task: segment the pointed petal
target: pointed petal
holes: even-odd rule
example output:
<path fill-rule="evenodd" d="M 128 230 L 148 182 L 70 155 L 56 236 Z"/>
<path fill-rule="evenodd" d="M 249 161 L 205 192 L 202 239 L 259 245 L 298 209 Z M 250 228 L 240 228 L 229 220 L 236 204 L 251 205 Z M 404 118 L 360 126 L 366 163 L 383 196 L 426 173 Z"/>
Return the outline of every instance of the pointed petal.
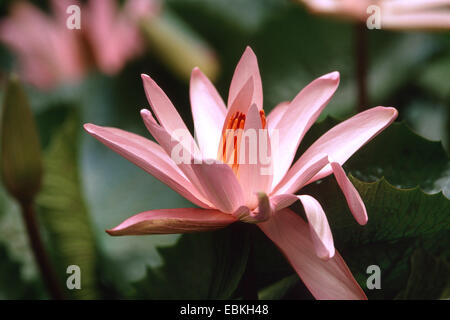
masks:
<path fill-rule="evenodd" d="M 310 237 L 310 231 L 306 223 L 292 211 L 288 209 L 284 209 L 265 222 L 257 224 L 262 230 L 281 250 L 307 287 L 316 299 L 326 300 L 327 299 L 347 299 L 352 300 L 367 299 L 363 291 L 355 280 L 342 257 L 337 251 L 334 257 L 326 262 L 316 256 L 314 245 Z"/>
<path fill-rule="evenodd" d="M 267 127 L 270 132 L 275 128 L 276 128 L 279 122 L 285 113 L 288 109 L 290 102 L 286 101 L 287 102 L 282 102 L 280 103 L 268 114 L 267 119 Z"/>
<path fill-rule="evenodd" d="M 270 198 L 270 202 L 273 209 L 274 213 L 276 213 L 281 210 L 290 206 L 298 200 L 297 196 L 293 194 L 278 194 L 271 197 Z"/>
<path fill-rule="evenodd" d="M 299 170 L 304 170 L 303 168 L 312 162 L 311 160 L 319 154 L 326 154 L 336 162 L 341 165 L 361 147 L 382 131 L 394 121 L 398 114 L 396 108 L 376 107 L 360 113 L 334 127 L 323 135 L 314 143 L 307 150 L 294 164 L 283 179 L 283 183 L 292 183 L 290 180 L 294 177 Z M 327 165 L 307 183 L 310 183 L 327 176 L 332 173 L 331 165 Z M 297 190 L 293 187 L 289 187 L 285 193 L 295 193 Z"/>
<path fill-rule="evenodd" d="M 331 167 L 336 178 L 337 182 L 339 186 L 343 192 L 346 199 L 349 207 L 356 221 L 361 225 L 365 225 L 368 220 L 367 212 L 364 204 L 358 192 L 348 178 L 340 164 L 336 162 L 331 162 Z"/>
<path fill-rule="evenodd" d="M 273 181 L 274 186 L 281 180 L 291 165 L 301 140 L 331 99 L 339 84 L 339 72 L 333 72 L 317 79 L 312 82 L 302 90 L 298 94 L 291 102 L 281 118 L 273 130 L 279 130 L 279 145 L 273 150 L 274 158 L 274 176 L 278 179 Z"/>
<path fill-rule="evenodd" d="M 300 189 L 307 183 L 329 163 L 327 154 L 317 154 L 307 163 L 304 166 L 300 167 L 298 171 L 292 172 L 290 176 L 283 179 L 274 189 L 272 193 L 273 195 L 278 194 L 293 193 Z"/>
<path fill-rule="evenodd" d="M 149 103 L 161 126 L 171 134 L 182 131 L 183 132 L 190 133 L 184 122 L 170 100 L 161 88 L 157 85 L 155 81 L 147 75 L 143 74 L 141 76 L 143 81 L 145 92 Z M 193 147 L 195 152 L 198 152 L 197 146 L 191 134 L 186 135 L 186 139 L 183 139 L 185 146 L 189 150 Z"/>
<path fill-rule="evenodd" d="M 162 234 L 185 233 L 214 230 L 225 227 L 233 222 L 237 221 L 234 217 L 216 210 L 210 210 L 194 208 L 181 208 L 179 209 L 164 209 L 148 211 L 140 213 L 129 218 L 114 228 L 106 231 L 112 236 L 131 235 Z"/>
<path fill-rule="evenodd" d="M 195 135 L 204 158 L 216 158 L 221 136 L 221 131 L 223 127 L 227 111 L 226 112 L 226 107 L 222 99 L 212 83 L 198 68 L 194 68 L 191 75 L 190 88 L 190 98 L 195 130 Z"/>
<path fill-rule="evenodd" d="M 91 124 L 85 124 L 84 127 L 88 133 L 108 147 L 147 172 L 195 204 L 203 208 L 209 208 L 210 206 L 207 201 L 190 182 L 160 146 L 154 142 L 143 137 L 135 134 L 118 129 L 98 126 Z"/>
<path fill-rule="evenodd" d="M 333 257 L 335 253 L 334 242 L 327 218 L 319 202 L 314 198 L 308 195 L 281 194 L 273 197 L 270 200 L 271 204 L 274 209 L 274 214 L 283 209 L 293 204 L 295 201 L 300 200 L 303 206 L 306 216 L 308 220 L 311 233 L 311 238 L 315 247 L 317 256 L 322 259 L 327 260 Z"/>
<path fill-rule="evenodd" d="M 271 152 L 268 131 L 262 128 L 261 120 L 258 108 L 253 104 L 250 108 L 246 119 L 241 141 L 240 140 L 239 161 L 239 167 L 238 176 L 244 192 L 244 196 L 249 207 L 254 207 L 257 202 L 256 194 L 259 192 L 267 193 L 271 187 L 273 167 L 272 169 Z"/>
<path fill-rule="evenodd" d="M 189 133 L 181 134 L 184 132 L 177 132 L 179 133 L 176 137 L 170 133 L 156 122 L 149 110 L 143 109 L 141 113 L 142 118 L 146 127 L 152 135 L 165 151 L 174 163 L 178 166 L 188 179 L 195 187 L 203 197 L 205 197 L 205 193 L 196 175 L 192 169 L 192 164 L 197 161 L 191 148 L 186 147 L 186 137 L 189 136 Z"/>
<path fill-rule="evenodd" d="M 252 104 L 253 91 L 254 85 L 251 77 L 243 86 L 241 90 L 237 95 L 235 99 L 232 104 L 228 106 L 227 114 L 223 126 L 224 129 L 229 120 L 236 112 L 240 112 L 246 115 L 249 109 Z"/>
<path fill-rule="evenodd" d="M 300 195 L 298 197 L 304 207 L 305 213 L 309 223 L 311 233 L 311 237 L 315 247 L 317 256 L 322 259 L 327 260 L 333 257 L 335 252 L 334 244 L 332 234 L 328 222 L 327 218 L 321 206 L 317 200 L 312 197 L 308 195 Z"/>
<path fill-rule="evenodd" d="M 215 163 L 216 160 L 209 159 L 201 163 L 196 163 L 192 164 L 192 168 L 198 179 L 198 180 L 202 187 L 208 200 L 219 210 L 226 213 L 233 213 L 241 206 L 245 204 L 244 199 L 243 192 L 240 184 L 231 168 L 227 164 L 219 163 Z"/>
<path fill-rule="evenodd" d="M 263 97 L 262 84 L 257 60 L 256 56 L 250 47 L 247 47 L 242 56 L 236 67 L 230 86 L 228 101 L 228 108 L 232 105 L 242 89 L 248 80 L 252 78 L 253 85 L 253 89 L 252 100 L 250 104 L 256 104 L 257 108 L 262 110 L 263 104 Z"/>

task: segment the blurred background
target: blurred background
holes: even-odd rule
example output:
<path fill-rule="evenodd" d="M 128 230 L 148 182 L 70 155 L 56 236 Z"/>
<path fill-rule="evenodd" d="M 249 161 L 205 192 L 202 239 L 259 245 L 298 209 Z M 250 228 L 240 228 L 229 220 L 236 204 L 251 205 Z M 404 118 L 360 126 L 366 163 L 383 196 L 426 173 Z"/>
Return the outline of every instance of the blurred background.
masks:
<path fill-rule="evenodd" d="M 87 122 L 116 127 L 150 137 L 140 119 L 139 110 L 148 106 L 140 77 L 141 73 L 149 74 L 170 97 L 189 127 L 193 128 L 189 102 L 189 78 L 191 68 L 198 66 L 207 74 L 225 99 L 235 66 L 246 46 L 250 45 L 257 55 L 262 78 L 266 115 L 278 102 L 291 100 L 303 87 L 316 78 L 333 70 L 341 73 L 340 87 L 320 118 L 330 115 L 343 120 L 358 111 L 356 23 L 350 20 L 311 14 L 300 1 L 276 0 L 183 0 L 149 1 L 81 1 L 81 29 L 68 30 L 66 8 L 74 1 L 4 1 L 0 2 L 0 96 L 3 100 L 9 75 L 14 72 L 23 86 L 37 125 L 44 161 L 44 174 L 42 187 L 36 199 L 38 219 L 43 238 L 60 278 L 65 280 L 67 264 L 81 265 L 84 289 L 70 293 L 72 298 L 144 298 L 152 296 L 137 292 L 130 284 L 145 278 L 148 266 L 156 270 L 163 263 L 156 246 L 173 245 L 179 236 L 110 237 L 104 232 L 133 214 L 150 209 L 193 206 L 189 202 L 163 184 L 102 145 L 82 131 L 82 124 Z M 364 31 L 367 42 L 367 107 L 394 106 L 399 110 L 399 120 L 404 122 L 416 133 L 427 139 L 441 141 L 446 149 L 450 140 L 450 32 L 383 30 Z M 18 203 L 0 187 L 0 299 L 48 298 L 32 253 Z M 441 181 L 442 189 L 450 189 L 449 178 Z"/>

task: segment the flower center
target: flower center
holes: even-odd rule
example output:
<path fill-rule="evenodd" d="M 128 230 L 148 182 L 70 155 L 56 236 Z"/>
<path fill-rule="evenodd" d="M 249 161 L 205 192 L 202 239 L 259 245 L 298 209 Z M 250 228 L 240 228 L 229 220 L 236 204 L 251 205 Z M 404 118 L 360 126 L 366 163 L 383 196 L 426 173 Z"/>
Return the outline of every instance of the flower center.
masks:
<path fill-rule="evenodd" d="M 244 129 L 246 119 L 246 115 L 243 113 L 238 111 L 232 114 L 223 130 L 221 143 L 219 149 L 217 158 L 223 162 L 229 164 L 237 176 L 238 173 L 239 165 L 238 161 L 239 159 L 239 155 L 240 145 Z M 265 115 L 264 110 L 260 110 L 259 112 L 262 126 L 263 130 L 266 126 L 266 119 Z"/>

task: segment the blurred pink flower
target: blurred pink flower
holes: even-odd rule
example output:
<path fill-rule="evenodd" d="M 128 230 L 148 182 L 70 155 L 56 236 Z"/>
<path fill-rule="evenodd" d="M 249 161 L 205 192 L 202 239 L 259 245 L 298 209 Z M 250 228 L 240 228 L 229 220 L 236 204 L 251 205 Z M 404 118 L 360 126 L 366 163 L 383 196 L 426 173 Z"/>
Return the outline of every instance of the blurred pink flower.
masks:
<path fill-rule="evenodd" d="M 365 294 L 356 282 L 343 259 L 334 247 L 332 234 L 322 207 L 312 196 L 293 194 L 306 185 L 333 173 L 357 222 L 364 225 L 367 221 L 366 209 L 357 191 L 342 169 L 342 164 L 362 146 L 394 121 L 398 112 L 393 108 L 377 107 L 361 113 L 337 125 L 321 137 L 291 166 L 301 140 L 330 100 L 339 84 L 339 72 L 334 72 L 320 77 L 306 87 L 290 102 L 281 103 L 266 118 L 263 109 L 263 91 L 257 60 L 252 50 L 247 48 L 237 66 L 230 86 L 227 107 L 211 82 L 197 67 L 191 74 L 190 96 L 197 143 L 189 132 L 184 122 L 163 90 L 147 75 L 142 76 L 147 97 L 157 122 L 149 110 L 142 110 L 141 115 L 147 128 L 158 143 L 119 129 L 85 124 L 86 131 L 105 145 L 165 183 L 200 208 L 162 209 L 139 213 L 107 232 L 112 235 L 134 235 L 180 233 L 211 230 L 224 227 L 237 221 L 255 223 L 280 248 L 316 299 L 366 299 Z M 252 130 L 263 132 L 259 139 L 269 146 L 269 163 L 260 152 L 246 146 L 246 133 Z M 303 205 L 308 223 L 287 207 L 298 200 Z M 172 153 L 181 148 L 189 161 L 177 161 Z M 248 150 L 257 151 L 257 161 L 248 163 L 240 160 L 252 157 Z"/>
<path fill-rule="evenodd" d="M 69 15 L 66 11 L 69 6 L 74 4 L 79 5 L 79 1 L 63 0 L 51 0 L 52 16 L 48 15 L 27 2 L 19 1 L 13 4 L 9 16 L 0 22 L 0 40 L 10 47 L 17 55 L 20 75 L 28 82 L 42 89 L 47 89 L 62 83 L 75 82 L 87 73 L 94 63 L 103 72 L 109 74 L 117 73 L 127 61 L 141 52 L 142 44 L 138 28 L 138 22 L 143 16 L 154 14 L 159 10 L 155 0 L 129 0 L 121 11 L 114 0 L 90 0 L 87 5 L 81 8 L 81 30 L 71 30 L 67 28 L 66 22 Z"/>
<path fill-rule="evenodd" d="M 106 74 L 115 74 L 121 69 L 127 61 L 141 53 L 144 45 L 141 36 L 138 25 L 140 19 L 151 14 L 156 14 L 159 8 L 154 0 L 130 0 L 126 2 L 123 10 L 119 11 L 117 6 L 115 0 L 90 0 L 85 9 L 85 20 L 82 29 L 86 31 L 86 36 L 92 49 L 97 66 Z"/>
<path fill-rule="evenodd" d="M 379 7 L 381 16 L 381 28 L 386 29 L 402 29 L 433 30 L 450 29 L 450 0 L 297 0 L 304 3 L 311 12 L 318 14 L 330 15 L 365 22 L 373 12 L 366 12 L 371 5 L 375 5 Z"/>
<path fill-rule="evenodd" d="M 66 28 L 65 21 L 62 22 L 57 19 L 49 17 L 31 4 L 24 2 L 17 2 L 13 6 L 9 17 L 0 22 L 0 40 L 7 44 L 17 55 L 19 62 L 19 71 L 24 80 L 40 88 L 49 88 L 60 82 L 78 80 L 86 71 L 86 66 L 83 55 L 83 52 L 79 44 L 79 32 L 70 30 Z"/>

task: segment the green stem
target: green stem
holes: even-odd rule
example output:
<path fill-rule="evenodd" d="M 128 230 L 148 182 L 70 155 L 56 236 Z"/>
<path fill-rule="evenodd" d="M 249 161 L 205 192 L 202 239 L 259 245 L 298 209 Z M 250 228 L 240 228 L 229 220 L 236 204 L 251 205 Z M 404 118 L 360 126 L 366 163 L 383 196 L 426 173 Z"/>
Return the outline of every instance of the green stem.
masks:
<path fill-rule="evenodd" d="M 248 225 L 247 229 L 249 233 L 249 237 L 250 244 L 246 268 L 243 275 L 242 280 L 243 300 L 258 300 L 258 293 L 256 285 L 256 281 L 254 264 L 254 260 L 253 235 L 254 225 Z"/>
<path fill-rule="evenodd" d="M 63 294 L 58 281 L 51 266 L 49 258 L 46 252 L 41 238 L 36 220 L 36 215 L 32 201 L 20 202 L 24 220 L 33 252 L 43 278 L 45 284 L 50 293 L 52 299 L 59 300 L 63 299 Z"/>
<path fill-rule="evenodd" d="M 356 76 L 358 93 L 357 110 L 359 112 L 364 111 L 367 107 L 368 102 L 367 83 L 368 56 L 367 30 L 366 23 L 357 23 L 355 26 L 355 45 L 356 67 Z"/>

